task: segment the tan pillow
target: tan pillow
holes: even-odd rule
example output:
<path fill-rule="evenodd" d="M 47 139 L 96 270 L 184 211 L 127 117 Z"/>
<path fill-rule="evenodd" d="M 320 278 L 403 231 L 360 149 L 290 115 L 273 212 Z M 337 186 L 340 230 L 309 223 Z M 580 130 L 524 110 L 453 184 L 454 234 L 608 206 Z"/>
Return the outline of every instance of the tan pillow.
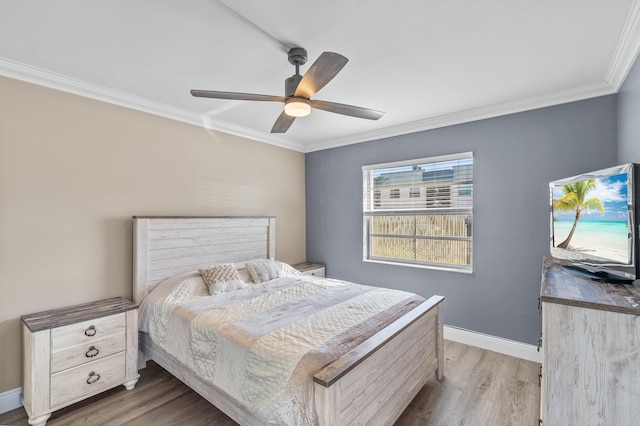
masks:
<path fill-rule="evenodd" d="M 248 283 L 252 283 L 252 279 L 250 273 L 246 268 L 247 267 L 238 269 L 238 271 L 240 278 L 241 279 L 245 282 Z"/>
<path fill-rule="evenodd" d="M 237 270 L 233 264 L 222 264 L 200 269 L 200 272 L 204 281 L 209 288 L 209 293 L 212 295 L 226 292 L 248 287 L 248 286 L 240 277 Z"/>

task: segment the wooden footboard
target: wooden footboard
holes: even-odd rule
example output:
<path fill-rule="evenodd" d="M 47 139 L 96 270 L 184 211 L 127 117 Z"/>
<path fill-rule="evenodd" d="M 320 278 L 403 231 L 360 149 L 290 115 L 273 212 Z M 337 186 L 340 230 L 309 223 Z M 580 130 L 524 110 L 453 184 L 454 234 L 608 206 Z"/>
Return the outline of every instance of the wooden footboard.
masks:
<path fill-rule="evenodd" d="M 434 296 L 336 361 L 314 375 L 316 408 L 322 425 L 336 425 L 365 424 L 391 425 L 401 414 L 435 371 L 438 381 L 443 377 L 444 371 L 442 328 L 440 317 L 440 305 L 445 298 L 439 296 Z"/>
<path fill-rule="evenodd" d="M 442 328 L 440 318 L 441 303 L 445 299 L 440 296 L 435 295 L 345 355 L 314 375 L 315 401 L 320 424 L 330 426 L 357 424 L 391 425 L 402 413 L 434 372 L 439 381 L 444 375 Z M 260 425 L 262 421 L 219 388 L 205 382 L 172 356 L 155 346 L 147 334 L 140 333 L 140 349 L 146 359 L 152 359 L 241 425 Z"/>

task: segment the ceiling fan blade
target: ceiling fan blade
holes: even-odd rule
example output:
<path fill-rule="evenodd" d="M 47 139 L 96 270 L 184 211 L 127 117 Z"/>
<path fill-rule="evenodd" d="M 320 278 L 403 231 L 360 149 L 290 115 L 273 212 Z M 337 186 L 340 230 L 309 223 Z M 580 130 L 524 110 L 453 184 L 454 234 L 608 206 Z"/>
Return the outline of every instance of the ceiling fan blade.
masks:
<path fill-rule="evenodd" d="M 382 117 L 385 113 L 381 111 L 360 107 L 318 100 L 311 100 L 310 103 L 312 108 L 314 108 L 330 112 L 355 117 L 373 120 L 377 120 Z"/>
<path fill-rule="evenodd" d="M 295 120 L 295 118 L 288 115 L 283 111 L 278 118 L 274 124 L 273 129 L 272 127 L 271 133 L 285 133 L 290 127 Z"/>
<path fill-rule="evenodd" d="M 295 96 L 300 97 L 304 97 L 308 99 L 321 89 L 338 74 L 338 72 L 349 62 L 347 58 L 339 54 L 332 52 L 323 52 L 307 71 L 300 82 L 295 92 Z"/>
<path fill-rule="evenodd" d="M 259 101 L 263 101 L 284 102 L 286 98 L 279 96 L 265 95 L 244 93 L 234 92 L 212 91 L 204 90 L 191 90 L 190 93 L 195 97 L 200 97 L 221 99 L 240 100 Z"/>

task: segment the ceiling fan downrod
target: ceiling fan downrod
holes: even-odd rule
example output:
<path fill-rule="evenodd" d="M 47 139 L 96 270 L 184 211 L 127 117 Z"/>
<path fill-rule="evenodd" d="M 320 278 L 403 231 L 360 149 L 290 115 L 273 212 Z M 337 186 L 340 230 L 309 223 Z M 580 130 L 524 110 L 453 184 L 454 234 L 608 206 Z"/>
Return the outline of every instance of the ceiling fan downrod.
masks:
<path fill-rule="evenodd" d="M 285 80 L 285 97 L 289 98 L 293 97 L 298 86 L 303 77 L 299 71 L 300 66 L 305 64 L 307 60 L 307 51 L 303 48 L 298 47 L 294 47 L 289 50 L 288 55 L 288 60 L 291 64 L 295 66 L 295 75 L 290 77 Z"/>

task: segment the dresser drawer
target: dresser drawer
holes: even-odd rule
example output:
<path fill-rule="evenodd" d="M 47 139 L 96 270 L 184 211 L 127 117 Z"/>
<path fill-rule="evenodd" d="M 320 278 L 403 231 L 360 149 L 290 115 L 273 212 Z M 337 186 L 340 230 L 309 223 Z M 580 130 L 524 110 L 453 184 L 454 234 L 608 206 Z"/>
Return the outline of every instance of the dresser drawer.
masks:
<path fill-rule="evenodd" d="M 112 334 L 124 333 L 125 329 L 125 313 L 121 313 L 115 315 L 107 316 L 56 328 L 51 330 L 51 348 L 53 352 L 59 351 L 75 345 L 90 343 Z"/>
<path fill-rule="evenodd" d="M 110 334 L 98 339 L 93 338 L 90 342 L 83 343 L 79 345 L 61 348 L 56 351 L 52 351 L 51 358 L 51 372 L 56 373 L 62 370 L 104 358 L 108 356 L 125 350 L 126 339 L 125 330 L 119 330 L 114 334 Z"/>
<path fill-rule="evenodd" d="M 51 408 L 52 408 L 73 400 L 118 381 L 122 381 L 125 376 L 125 353 L 121 352 L 116 354 L 69 369 L 62 371 L 51 376 Z"/>

